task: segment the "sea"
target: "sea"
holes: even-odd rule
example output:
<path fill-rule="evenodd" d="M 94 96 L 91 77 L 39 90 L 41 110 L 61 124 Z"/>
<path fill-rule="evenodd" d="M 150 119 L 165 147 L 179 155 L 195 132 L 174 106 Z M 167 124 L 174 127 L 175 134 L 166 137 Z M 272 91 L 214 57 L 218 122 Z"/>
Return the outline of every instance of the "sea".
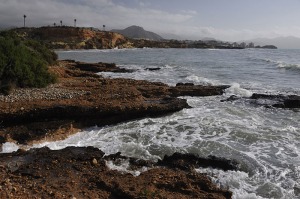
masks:
<path fill-rule="evenodd" d="M 266 106 L 251 103 L 248 99 L 253 93 L 292 95 L 300 95 L 300 50 L 274 49 L 244 49 L 240 50 L 196 49 L 166 49 L 144 48 L 140 49 L 79 50 L 72 51 L 57 51 L 60 59 L 70 59 L 87 62 L 102 62 L 115 63 L 120 67 L 135 70 L 131 73 L 98 73 L 106 78 L 128 78 L 158 82 L 162 82 L 173 86 L 180 82 L 201 85 L 231 85 L 222 96 L 196 97 L 182 96 L 192 108 L 187 109 L 168 115 L 156 118 L 145 118 L 103 127 L 90 127 L 62 141 L 47 142 L 30 146 L 32 148 L 47 146 L 54 150 L 61 149 L 70 146 L 94 146 L 109 154 L 119 152 L 127 156 L 152 160 L 162 159 L 166 155 L 170 155 L 176 152 L 197 154 L 204 157 L 211 155 L 237 160 L 241 165 L 241 169 L 237 171 L 226 171 L 209 168 L 197 168 L 198 172 L 207 173 L 218 186 L 231 190 L 235 199 L 259 199 L 263 198 L 286 199 L 295 199 L 300 198 L 300 109 L 267 108 Z M 117 165 L 107 162 L 110 167 L 126 172 L 133 172 L 128 170 L 128 162 Z M 10 143 L 4 143 L 3 152 L 8 152 L 18 149 L 17 145 Z M 240 97 L 237 101 L 221 101 L 233 95 Z M 141 171 L 133 171 L 134 176 L 148 169 L 144 167 Z M 145 70 L 149 68 L 160 68 L 160 70 L 154 71 Z"/>

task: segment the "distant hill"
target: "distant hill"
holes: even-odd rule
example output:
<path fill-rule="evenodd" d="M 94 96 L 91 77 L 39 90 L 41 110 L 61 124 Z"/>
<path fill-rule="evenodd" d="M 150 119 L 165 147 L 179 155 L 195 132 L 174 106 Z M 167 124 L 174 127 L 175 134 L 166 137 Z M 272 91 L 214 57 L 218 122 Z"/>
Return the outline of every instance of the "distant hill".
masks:
<path fill-rule="evenodd" d="M 245 42 L 247 43 L 252 42 L 256 45 L 274 45 L 281 49 L 300 49 L 300 38 L 291 36 L 287 37 L 279 37 L 271 39 L 263 38 L 259 38 L 246 41 Z"/>
<path fill-rule="evenodd" d="M 129 38 L 136 39 L 145 39 L 159 41 L 165 39 L 163 38 L 159 35 L 153 32 L 147 31 L 142 28 L 143 27 L 135 26 L 131 26 L 122 30 L 114 29 L 110 31 L 115 32 L 116 32 L 121 34 Z"/>

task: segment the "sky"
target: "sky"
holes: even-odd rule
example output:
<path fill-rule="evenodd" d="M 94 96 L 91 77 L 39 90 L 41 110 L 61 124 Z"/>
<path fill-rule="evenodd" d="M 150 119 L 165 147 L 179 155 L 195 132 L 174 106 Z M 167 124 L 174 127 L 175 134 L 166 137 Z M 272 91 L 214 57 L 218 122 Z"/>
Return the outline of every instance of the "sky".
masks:
<path fill-rule="evenodd" d="M 197 40 L 206 37 L 210 37 L 225 41 L 234 41 L 249 40 L 255 38 L 272 38 L 284 36 L 291 36 L 300 37 L 300 0 L 0 0 L 0 27 L 23 27 L 23 15 L 26 14 L 26 26 L 35 27 L 59 24 L 61 19 L 64 25 L 74 26 L 74 19 L 77 19 L 77 26 L 101 28 L 104 24 L 107 30 L 114 29 L 123 29 L 132 25 L 137 25 L 142 27 L 147 30 L 161 34 L 166 33 L 178 35 L 183 39 L 190 39 Z"/>

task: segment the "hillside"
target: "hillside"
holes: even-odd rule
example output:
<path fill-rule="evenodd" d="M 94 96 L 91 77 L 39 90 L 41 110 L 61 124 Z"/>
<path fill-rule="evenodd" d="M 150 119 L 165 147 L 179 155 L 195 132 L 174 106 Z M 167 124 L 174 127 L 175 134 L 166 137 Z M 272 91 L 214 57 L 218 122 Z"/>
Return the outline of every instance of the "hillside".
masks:
<path fill-rule="evenodd" d="M 132 47 L 130 42 L 122 35 L 118 33 L 108 32 L 90 28 L 84 28 L 66 27 L 52 27 L 30 28 L 20 28 L 15 30 L 19 35 L 26 39 L 33 39 L 42 41 L 49 47 L 53 49 L 104 49 L 121 48 L 125 48 Z"/>
<path fill-rule="evenodd" d="M 8 31 L 0 32 L 0 95 L 5 94 L 9 94 L 12 89 L 18 87 L 22 88 L 35 87 L 45 87 L 50 84 L 55 82 L 56 79 L 54 75 L 49 73 L 47 65 L 51 65 L 56 63 L 57 55 L 52 51 L 46 48 L 42 43 L 32 40 L 21 40 L 14 32 Z"/>
<path fill-rule="evenodd" d="M 159 35 L 155 33 L 148 31 L 144 30 L 142 27 L 136 26 L 131 26 L 125 29 L 121 30 L 114 29 L 110 31 L 115 32 L 116 32 L 121 34 L 129 38 L 134 39 L 143 39 L 159 41 L 165 39 L 163 38 Z"/>

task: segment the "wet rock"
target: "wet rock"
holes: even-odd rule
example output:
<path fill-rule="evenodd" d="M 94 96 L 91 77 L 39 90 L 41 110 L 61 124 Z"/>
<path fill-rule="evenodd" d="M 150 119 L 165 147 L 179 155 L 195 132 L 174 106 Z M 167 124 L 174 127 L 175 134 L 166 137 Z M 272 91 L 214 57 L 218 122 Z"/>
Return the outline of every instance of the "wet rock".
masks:
<path fill-rule="evenodd" d="M 224 90 L 228 88 L 231 87 L 226 85 L 216 86 L 211 86 L 195 85 L 187 83 L 186 84 L 180 83 L 175 86 L 176 87 L 171 87 L 169 90 L 171 94 L 170 95 L 174 97 L 183 96 L 206 96 L 221 95 L 226 91 Z"/>
<path fill-rule="evenodd" d="M 174 154 L 170 156 L 166 155 L 164 156 L 163 160 L 158 161 L 157 165 L 163 166 L 167 166 L 173 168 L 179 168 L 183 170 L 190 170 L 199 167 L 210 167 L 214 168 L 223 169 L 224 171 L 231 170 L 238 170 L 240 167 L 239 163 L 233 160 L 229 160 L 224 158 L 219 158 L 214 156 L 210 156 L 206 158 L 193 154 L 188 154 L 174 153 Z"/>
<path fill-rule="evenodd" d="M 288 96 L 282 95 L 272 95 L 260 94 L 254 93 L 250 98 L 256 101 L 253 101 L 259 103 L 259 100 L 268 100 L 266 106 L 269 106 L 277 108 L 300 108 L 300 96 L 294 95 L 286 95 Z"/>
<path fill-rule="evenodd" d="M 221 100 L 221 102 L 227 102 L 225 101 L 229 102 L 232 102 L 237 100 L 241 98 L 234 95 L 231 95 L 230 97 L 224 100 Z"/>
<path fill-rule="evenodd" d="M 147 68 L 144 70 L 153 71 L 157 71 L 162 69 L 158 67 L 154 68 Z"/>
<path fill-rule="evenodd" d="M 72 64 L 72 67 L 79 69 L 83 71 L 94 72 L 94 73 L 103 72 L 109 72 L 126 73 L 133 72 L 132 70 L 128 70 L 124 68 L 120 68 L 115 65 L 117 64 L 111 63 L 101 63 L 103 62 L 95 63 L 90 63 L 78 62 L 74 62 L 76 63 Z"/>
<path fill-rule="evenodd" d="M 6 142 L 6 141 L 5 137 L 0 135 L 0 144 L 2 144 Z"/>
<path fill-rule="evenodd" d="M 300 196 L 300 186 L 294 186 L 294 192 L 296 196 Z"/>
<path fill-rule="evenodd" d="M 194 84 L 192 83 L 178 83 L 177 82 L 176 87 L 179 86 L 194 86 Z"/>

